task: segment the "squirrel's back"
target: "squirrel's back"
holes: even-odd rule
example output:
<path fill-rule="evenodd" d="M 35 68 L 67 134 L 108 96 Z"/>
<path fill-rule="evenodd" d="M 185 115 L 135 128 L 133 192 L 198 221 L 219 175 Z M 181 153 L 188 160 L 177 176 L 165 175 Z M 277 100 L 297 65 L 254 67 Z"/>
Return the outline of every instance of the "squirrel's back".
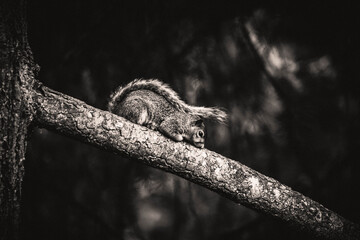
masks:
<path fill-rule="evenodd" d="M 110 101 L 108 105 L 108 110 L 111 111 L 131 92 L 139 90 L 148 90 L 153 92 L 161 96 L 167 100 L 172 106 L 178 110 L 184 111 L 183 105 L 185 104 L 180 98 L 177 93 L 173 90 L 166 84 L 158 80 L 154 79 L 150 79 L 146 80 L 142 79 L 136 79 L 124 86 L 120 86 L 110 97 Z"/>

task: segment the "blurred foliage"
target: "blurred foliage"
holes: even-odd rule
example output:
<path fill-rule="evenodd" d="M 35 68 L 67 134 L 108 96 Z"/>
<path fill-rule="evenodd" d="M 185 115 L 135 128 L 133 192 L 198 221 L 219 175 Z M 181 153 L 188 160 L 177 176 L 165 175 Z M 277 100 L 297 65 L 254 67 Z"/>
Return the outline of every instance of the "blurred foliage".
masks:
<path fill-rule="evenodd" d="M 115 88 L 136 78 L 158 78 L 168 83 L 190 104 L 223 107 L 228 109 L 231 119 L 228 127 L 209 122 L 206 147 L 245 164 L 292 187 L 351 220 L 359 223 L 360 182 L 356 176 L 360 169 L 358 158 L 360 149 L 359 92 L 359 46 L 357 9 L 346 2 L 333 4 L 307 3 L 302 1 L 280 2 L 196 1 L 100 1 L 96 0 L 64 1 L 39 1 L 28 1 L 29 40 L 36 60 L 41 67 L 38 78 L 47 86 L 80 99 L 98 108 L 105 109 L 108 97 Z M 113 155 L 79 142 L 39 128 L 34 132 L 29 144 L 23 193 L 22 226 L 24 239 L 261 239 L 312 239 L 307 234 L 283 223 L 235 204 L 214 193 L 174 176 Z"/>

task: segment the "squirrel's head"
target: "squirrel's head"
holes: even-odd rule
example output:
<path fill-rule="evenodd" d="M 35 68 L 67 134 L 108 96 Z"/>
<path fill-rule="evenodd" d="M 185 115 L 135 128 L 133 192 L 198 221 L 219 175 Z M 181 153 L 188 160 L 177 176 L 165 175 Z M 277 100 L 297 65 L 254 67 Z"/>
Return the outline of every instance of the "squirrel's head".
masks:
<path fill-rule="evenodd" d="M 203 120 L 200 118 L 194 118 L 196 119 L 192 119 L 192 120 L 189 126 L 191 126 L 185 132 L 184 136 L 185 140 L 186 140 L 194 145 L 199 148 L 204 148 L 205 140 L 205 126 Z"/>

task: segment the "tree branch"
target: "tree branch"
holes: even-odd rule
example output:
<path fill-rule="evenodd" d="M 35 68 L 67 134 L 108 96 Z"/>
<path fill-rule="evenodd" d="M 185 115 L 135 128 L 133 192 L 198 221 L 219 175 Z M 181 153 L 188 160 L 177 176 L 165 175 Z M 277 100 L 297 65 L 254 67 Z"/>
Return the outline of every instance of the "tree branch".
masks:
<path fill-rule="evenodd" d="M 209 150 L 196 148 L 184 142 L 176 143 L 157 132 L 132 123 L 107 111 L 100 110 L 88 105 L 81 101 L 57 92 L 43 86 L 31 93 L 37 122 L 41 126 L 94 145 L 98 147 L 139 161 L 150 166 L 165 170 L 210 189 L 234 201 L 248 207 L 284 220 L 301 228 L 314 233 L 315 235 L 329 239 L 359 239 L 360 235 L 359 227 L 321 205 L 273 179 L 263 175 L 235 161 Z"/>

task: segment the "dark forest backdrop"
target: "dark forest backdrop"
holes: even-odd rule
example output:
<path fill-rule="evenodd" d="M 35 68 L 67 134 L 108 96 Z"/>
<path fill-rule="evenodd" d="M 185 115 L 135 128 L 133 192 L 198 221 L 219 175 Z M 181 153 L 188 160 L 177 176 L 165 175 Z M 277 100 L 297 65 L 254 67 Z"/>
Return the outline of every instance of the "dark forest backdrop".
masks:
<path fill-rule="evenodd" d="M 358 157 L 360 151 L 359 90 L 359 40 L 357 36 L 359 21 L 356 7 L 344 1 L 336 5 L 288 1 L 275 3 L 244 1 L 115 1 L 86 0 L 80 1 L 28 1 L 29 38 L 36 62 L 42 67 L 38 78 L 49 87 L 82 100 L 98 108 L 105 109 L 108 97 L 115 88 L 136 78 L 157 78 L 169 83 L 189 104 L 210 106 L 215 105 L 229 109 L 230 121 L 228 127 L 209 123 L 206 147 L 274 178 L 319 202 L 350 220 L 359 223 L 360 182 L 356 175 L 360 169 Z M 23 193 L 22 214 L 23 239 L 251 239 L 311 239 L 307 234 L 283 223 L 233 203 L 212 192 L 174 176 L 113 155 L 82 143 L 40 129 L 35 130 L 29 144 Z"/>

